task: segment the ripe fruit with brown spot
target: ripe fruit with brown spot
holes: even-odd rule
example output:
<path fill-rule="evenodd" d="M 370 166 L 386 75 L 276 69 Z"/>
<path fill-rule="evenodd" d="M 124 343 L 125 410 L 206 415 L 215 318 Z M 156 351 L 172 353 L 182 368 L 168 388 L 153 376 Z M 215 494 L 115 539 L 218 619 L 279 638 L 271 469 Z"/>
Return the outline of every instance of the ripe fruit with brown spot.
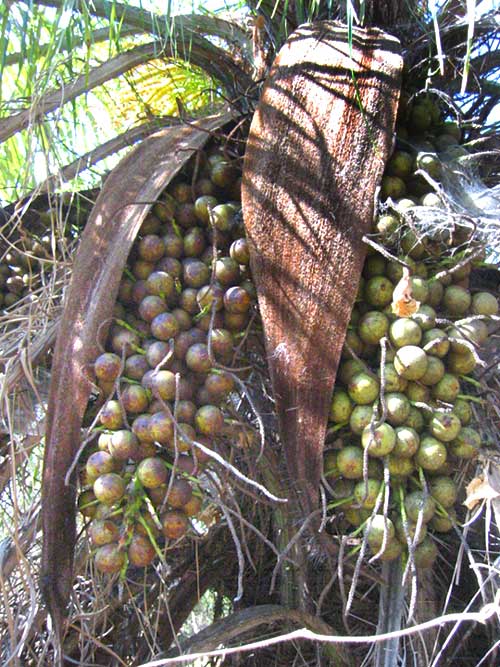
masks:
<path fill-rule="evenodd" d="M 162 531 L 165 537 L 169 539 L 178 539 L 185 535 L 189 527 L 189 522 L 187 516 L 182 512 L 178 510 L 173 510 L 164 513 L 161 517 Z"/>
<path fill-rule="evenodd" d="M 131 539 L 128 548 L 128 558 L 130 564 L 136 567 L 147 567 L 153 560 L 156 554 L 155 548 L 151 543 L 148 537 L 141 534 L 135 533 Z"/>
<path fill-rule="evenodd" d="M 394 449 L 396 441 L 396 435 L 394 429 L 388 423 L 383 423 L 376 427 L 366 426 L 362 434 L 362 444 L 363 448 L 368 450 L 369 455 L 377 458 L 385 456 L 390 453 Z"/>
<path fill-rule="evenodd" d="M 89 526 L 89 534 L 92 544 L 96 546 L 102 546 L 109 543 L 118 542 L 120 535 L 120 531 L 118 525 L 109 519 L 94 519 Z"/>
<path fill-rule="evenodd" d="M 107 382 L 114 382 L 120 374 L 122 364 L 121 359 L 117 354 L 111 353 L 102 353 L 96 360 L 94 364 L 94 370 L 96 377 L 100 380 Z"/>
<path fill-rule="evenodd" d="M 168 477 L 168 473 L 164 460 L 158 457 L 150 457 L 141 461 L 137 467 L 137 477 L 143 486 L 148 489 L 152 489 L 157 488 L 166 483 Z"/>
<path fill-rule="evenodd" d="M 107 473 L 98 477 L 94 482 L 93 489 L 95 496 L 100 502 L 106 505 L 113 505 L 123 498 L 126 486 L 122 477 L 115 473 Z"/>
<path fill-rule="evenodd" d="M 126 562 L 126 557 L 124 551 L 115 543 L 111 543 L 102 546 L 97 549 L 94 559 L 97 569 L 106 574 L 111 574 L 118 573 L 124 566 Z"/>

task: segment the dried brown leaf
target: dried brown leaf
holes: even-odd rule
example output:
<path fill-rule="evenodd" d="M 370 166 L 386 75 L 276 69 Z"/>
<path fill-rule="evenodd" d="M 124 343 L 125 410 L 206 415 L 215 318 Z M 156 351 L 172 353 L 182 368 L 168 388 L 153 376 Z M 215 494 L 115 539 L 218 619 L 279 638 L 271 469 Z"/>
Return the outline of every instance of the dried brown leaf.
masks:
<path fill-rule="evenodd" d="M 317 506 L 328 411 L 337 367 L 365 256 L 362 239 L 372 224 L 375 191 L 391 148 L 400 83 L 402 64 L 398 40 L 376 29 L 354 31 L 351 51 L 346 28 L 332 22 L 320 22 L 299 28 L 281 49 L 265 84 L 260 104 L 253 120 L 245 157 L 242 198 L 245 222 L 251 247 L 252 273 L 257 286 L 281 434 L 290 474 L 306 515 Z"/>
<path fill-rule="evenodd" d="M 491 484 L 487 473 L 483 472 L 480 476 L 473 478 L 466 488 L 467 496 L 463 504 L 470 510 L 474 509 L 478 504 L 485 500 L 490 501 L 500 498 L 500 491 L 494 488 Z"/>

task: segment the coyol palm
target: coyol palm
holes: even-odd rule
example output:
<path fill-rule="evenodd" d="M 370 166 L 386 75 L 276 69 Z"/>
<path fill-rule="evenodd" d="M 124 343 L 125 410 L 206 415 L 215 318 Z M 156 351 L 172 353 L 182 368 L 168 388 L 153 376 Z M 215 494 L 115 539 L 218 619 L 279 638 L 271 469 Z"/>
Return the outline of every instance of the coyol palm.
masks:
<path fill-rule="evenodd" d="M 210 112 L 229 99 L 238 109 L 252 109 L 260 88 L 253 82 L 252 32 L 233 21 L 205 15 L 158 18 L 136 7 L 98 0 L 90 4 L 52 1 L 28 6 L 17 1 L 1 8 L 0 55 L 2 82 L 0 136 L 6 138 L 0 149 L 1 196 L 8 202 L 20 199 L 48 174 L 57 176 L 43 185 L 51 191 L 60 184 L 78 186 L 82 183 L 98 184 L 111 163 L 98 163 L 148 136 L 163 124 L 177 124 L 179 106 L 186 115 Z M 245 555 L 250 565 L 245 571 L 245 604 L 269 603 L 268 589 L 273 573 L 265 566 L 277 559 L 271 522 L 281 527 L 282 547 L 294 536 L 282 522 L 283 515 L 240 495 L 232 482 L 227 486 L 238 498 L 242 511 L 226 499 L 223 511 L 214 501 L 207 522 L 213 521 L 214 535 L 195 549 L 182 551 L 166 582 L 150 571 L 147 588 L 125 590 L 124 596 L 132 603 L 127 607 L 98 599 L 89 602 L 96 614 L 107 606 L 111 640 L 123 655 L 129 653 L 144 661 L 152 655 L 147 642 L 167 648 L 173 639 L 169 616 L 179 628 L 205 589 L 215 591 L 215 612 L 235 594 L 238 576 L 234 564 Z M 254 44 L 266 64 L 297 25 L 309 19 L 339 18 L 351 26 L 362 17 L 367 24 L 382 25 L 401 39 L 407 58 L 408 80 L 413 83 L 412 93 L 423 87 L 431 74 L 432 86 L 456 101 L 464 80 L 464 62 L 469 62 L 467 82 L 471 102 L 462 119 L 470 123 L 468 137 L 487 141 L 488 130 L 482 127 L 486 116 L 499 99 L 498 83 L 489 75 L 498 65 L 496 28 L 491 17 L 483 16 L 475 22 L 474 38 L 482 49 L 466 49 L 469 23 L 461 3 L 447 3 L 438 17 L 439 50 L 431 17 L 422 12 L 420 3 L 289 2 L 247 3 L 262 15 L 254 30 Z M 296 623 L 313 627 L 316 631 L 332 632 L 306 614 L 298 615 L 266 607 L 233 619 L 242 621 L 242 629 L 258 628 L 257 621 Z M 265 463 L 258 472 L 253 460 L 248 463 L 249 474 L 261 475 L 269 489 L 280 496 L 283 472 L 272 451 L 266 451 Z M 321 566 L 309 592 L 332 624 L 341 624 L 336 595 L 322 595 Z M 242 466 L 255 438 L 254 431 L 227 424 L 239 446 L 235 454 Z M 358 613 L 373 621 L 373 611 L 363 607 L 363 594 L 373 608 L 372 581 L 360 577 Z M 134 605 L 149 609 L 168 592 L 170 609 L 155 607 L 159 620 L 155 627 L 149 617 L 134 612 Z M 235 636 L 230 623 L 216 629 L 203 646 L 217 644 Z M 54 242 L 67 211 L 43 200 L 43 205 L 53 212 Z M 244 526 L 239 552 L 221 526 Z M 46 154 L 49 174 L 33 169 L 36 153 Z M 100 649 L 90 643 L 82 651 L 105 664 L 109 656 L 96 655 Z M 67 638 L 66 651 L 78 656 L 78 634 Z M 105 562 L 120 569 L 124 560 L 104 551 Z M 78 592 L 88 603 L 89 577 Z M 292 568 L 291 551 L 279 561 L 284 568 Z M 379 479 L 381 467 L 370 465 L 369 475 Z M 234 266 L 226 261 L 223 274 L 229 279 Z M 175 86 L 164 75 L 174 68 Z M 179 516 L 162 518 L 170 528 Z M 135 99 L 139 125 L 133 128 Z M 58 179 L 58 167 L 71 165 Z M 160 528 L 144 519 L 150 532 Z M 156 92 L 155 106 L 149 97 L 151 88 Z M 11 643 L 14 647 L 18 639 L 14 628 Z M 21 545 L 32 535 L 21 533 Z M 85 505 L 85 512 L 93 511 L 91 501 Z M 364 501 L 362 484 L 356 493 Z M 162 108 L 162 94 L 170 106 Z M 494 161 L 490 178 L 495 179 Z M 254 561 L 258 575 L 251 572 Z M 23 483 L 22 466 L 18 482 Z M 161 117 L 175 114 L 177 119 Z"/>

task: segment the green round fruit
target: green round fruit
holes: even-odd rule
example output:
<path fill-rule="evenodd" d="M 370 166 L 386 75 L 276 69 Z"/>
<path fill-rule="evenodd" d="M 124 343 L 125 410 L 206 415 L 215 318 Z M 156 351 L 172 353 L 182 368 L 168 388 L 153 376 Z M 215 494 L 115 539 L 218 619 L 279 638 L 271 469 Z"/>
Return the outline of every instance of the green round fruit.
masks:
<path fill-rule="evenodd" d="M 452 156 L 457 154 L 458 147 L 456 138 L 447 133 L 443 133 L 434 138 L 434 144 L 439 153 L 444 153 L 446 157 L 450 152 Z M 461 151 L 459 155 L 462 155 Z"/>
<path fill-rule="evenodd" d="M 329 416 L 329 420 L 335 423 L 341 423 L 348 422 L 354 406 L 353 405 L 346 391 L 337 387 L 333 393 Z"/>
<path fill-rule="evenodd" d="M 412 345 L 408 345 L 400 348 L 397 352 L 394 361 L 394 365 L 397 372 L 400 376 L 408 380 L 418 380 L 426 373 L 428 362 L 426 353 L 419 347 Z"/>
<path fill-rule="evenodd" d="M 424 305 L 427 302 L 429 294 L 429 289 L 427 280 L 419 276 L 412 276 L 410 279 L 410 283 L 412 295 L 414 299 Z"/>
<path fill-rule="evenodd" d="M 481 443 L 481 438 L 478 432 L 473 428 L 466 426 L 461 429 L 454 441 L 450 442 L 450 452 L 459 458 L 468 459 L 472 459 L 478 454 Z"/>
<path fill-rule="evenodd" d="M 418 569 L 427 569 L 433 567 L 438 555 L 438 550 L 434 541 L 427 535 L 424 540 L 416 547 L 413 555 L 415 564 Z"/>
<path fill-rule="evenodd" d="M 376 514 L 368 521 L 364 532 L 369 545 L 373 549 L 378 549 L 383 544 L 384 540 L 391 541 L 395 538 L 395 529 L 392 520 L 380 514 Z"/>
<path fill-rule="evenodd" d="M 95 517 L 97 511 L 98 501 L 93 491 L 92 490 L 88 490 L 81 493 L 78 498 L 78 509 L 82 515 L 86 517 L 91 518 Z"/>
<path fill-rule="evenodd" d="M 393 540 L 388 541 L 384 548 L 384 550 L 380 556 L 378 556 L 378 559 L 385 562 L 389 562 L 397 559 L 401 554 L 403 550 L 403 547 L 399 541 L 395 539 L 391 539 Z M 371 549 L 376 553 L 378 553 L 379 549 Z"/>
<path fill-rule="evenodd" d="M 459 126 L 456 121 L 447 120 L 443 122 L 441 127 L 442 133 L 453 137 L 457 143 L 461 141 L 461 130 Z"/>
<path fill-rule="evenodd" d="M 446 462 L 447 456 L 447 450 L 445 446 L 440 440 L 428 435 L 423 435 L 420 441 L 420 445 L 415 457 L 415 462 L 426 471 L 436 471 Z"/>
<path fill-rule="evenodd" d="M 455 522 L 456 524 L 456 512 L 454 508 L 450 507 L 447 511 L 447 513 L 445 516 L 436 514 L 429 523 L 429 527 L 435 532 L 442 533 L 450 532 L 453 528 Z"/>
<path fill-rule="evenodd" d="M 371 423 L 374 414 L 375 404 L 370 404 L 368 405 L 356 405 L 351 414 L 349 421 L 349 425 L 352 432 L 357 435 L 361 435 L 366 426 Z"/>
<path fill-rule="evenodd" d="M 360 509 L 366 509 L 370 510 L 374 508 L 381 488 L 381 482 L 378 480 L 368 478 L 365 484 L 365 480 L 362 480 L 355 484 L 353 492 L 354 494 L 354 500 Z"/>
<path fill-rule="evenodd" d="M 429 423 L 429 430 L 433 436 L 443 442 L 449 442 L 455 439 L 462 427 L 459 418 L 451 412 L 447 413 L 441 412 L 435 412 Z"/>
<path fill-rule="evenodd" d="M 377 276 L 367 281 L 364 290 L 365 299 L 370 305 L 382 308 L 391 303 L 394 286 L 390 280 L 384 276 Z"/>
<path fill-rule="evenodd" d="M 440 281 L 436 280 L 428 280 L 428 293 L 427 304 L 432 307 L 435 308 L 439 306 L 442 300 L 444 293 L 444 286 Z"/>
<path fill-rule="evenodd" d="M 397 348 L 409 345 L 418 345 L 422 338 L 422 330 L 418 323 L 412 319 L 408 318 L 399 318 L 391 324 L 389 332 L 390 339 L 393 345 Z"/>
<path fill-rule="evenodd" d="M 379 384 L 376 377 L 365 372 L 361 372 L 354 375 L 349 382 L 348 387 L 348 392 L 351 399 L 358 405 L 367 405 L 373 403 L 379 394 Z"/>
<path fill-rule="evenodd" d="M 426 172 L 434 179 L 439 179 L 441 172 L 441 163 L 439 159 L 435 153 L 421 152 L 417 154 L 416 161 L 416 167 Z"/>
<path fill-rule="evenodd" d="M 368 450 L 369 455 L 378 458 L 385 456 L 390 453 L 394 449 L 396 441 L 396 435 L 394 430 L 388 423 L 384 423 L 373 428 L 369 425 L 364 428 L 362 435 L 362 444 L 363 448 Z"/>
<path fill-rule="evenodd" d="M 350 498 L 353 494 L 355 482 L 353 480 L 341 478 L 337 478 L 331 485 L 332 495 L 335 500 L 344 500 Z"/>
<path fill-rule="evenodd" d="M 429 495 L 425 495 L 422 491 L 413 491 L 406 496 L 404 503 L 405 508 L 408 518 L 416 524 L 417 524 L 420 514 L 422 514 L 422 521 L 427 524 L 435 513 L 436 507 L 434 499 Z"/>
<path fill-rule="evenodd" d="M 341 383 L 347 386 L 350 380 L 356 373 L 365 371 L 365 367 L 362 362 L 355 359 L 347 359 L 340 364 L 337 376 Z"/>
<path fill-rule="evenodd" d="M 420 203 L 421 205 L 436 208 L 444 208 L 442 200 L 436 193 L 432 192 L 422 196 Z"/>
<path fill-rule="evenodd" d="M 232 244 L 229 251 L 232 259 L 236 261 L 240 265 L 248 265 L 250 261 L 250 256 L 248 243 L 245 238 L 241 238 L 235 240 Z"/>
<path fill-rule="evenodd" d="M 340 474 L 347 479 L 359 479 L 363 477 L 363 450 L 357 446 L 346 446 L 339 450 L 337 456 L 337 464 Z"/>
<path fill-rule="evenodd" d="M 430 396 L 430 391 L 427 386 L 422 384 L 419 380 L 418 382 L 409 382 L 405 391 L 406 395 L 411 402 L 428 403 Z"/>
<path fill-rule="evenodd" d="M 406 192 L 406 187 L 405 183 L 401 178 L 394 176 L 383 176 L 381 184 L 380 197 L 382 201 L 390 197 L 392 199 L 398 199 L 404 196 Z"/>
<path fill-rule="evenodd" d="M 450 342 L 446 333 L 438 328 L 433 328 L 424 332 L 421 343 L 422 347 L 427 354 L 442 358 L 447 354 L 450 348 Z"/>
<path fill-rule="evenodd" d="M 473 344 L 480 345 L 485 342 L 488 337 L 488 329 L 485 323 L 477 320 L 468 323 L 467 321 L 458 323 L 454 326 L 449 328 L 447 333 L 450 338 L 451 347 L 451 351 L 461 354 L 469 352 Z"/>
<path fill-rule="evenodd" d="M 399 221 L 397 217 L 393 215 L 386 214 L 379 217 L 376 224 L 376 230 L 381 236 L 383 240 L 390 240 L 394 236 L 397 231 L 399 227 Z"/>
<path fill-rule="evenodd" d="M 197 219 L 204 224 L 208 226 L 210 222 L 210 211 L 219 203 L 215 197 L 208 195 L 203 195 L 196 199 L 194 206 L 194 213 Z"/>
<path fill-rule="evenodd" d="M 432 478 L 429 483 L 429 491 L 432 496 L 439 504 L 445 508 L 451 508 L 455 503 L 458 496 L 458 488 L 456 483 L 448 476 L 438 476 Z"/>
<path fill-rule="evenodd" d="M 385 394 L 386 414 L 386 420 L 393 426 L 398 426 L 406 422 L 410 411 L 410 403 L 405 394 L 398 392 L 394 392 Z"/>
<path fill-rule="evenodd" d="M 464 288 L 457 285 L 451 285 L 445 288 L 442 302 L 445 309 L 451 316 L 462 316 L 469 310 L 472 300 L 470 292 Z"/>
<path fill-rule="evenodd" d="M 421 134 L 430 128 L 432 123 L 432 116 L 426 105 L 416 103 L 410 113 L 409 123 L 409 127 L 412 133 L 417 134 Z"/>
<path fill-rule="evenodd" d="M 376 254 L 367 257 L 363 269 L 363 276 L 367 279 L 372 277 L 384 275 L 386 267 L 386 261 L 384 257 L 380 254 Z"/>
<path fill-rule="evenodd" d="M 387 266 L 386 273 L 387 276 L 393 283 L 395 285 L 400 281 L 403 276 L 403 266 L 398 262 L 389 262 Z M 411 273 L 414 273 L 416 266 L 416 264 L 414 260 L 408 256 L 403 256 L 399 258 L 406 263 L 409 267 Z"/>
<path fill-rule="evenodd" d="M 384 373 L 385 391 L 388 392 L 404 392 L 407 386 L 408 382 L 403 378 L 398 375 L 395 369 L 393 362 L 385 363 L 384 370 L 383 368 Z M 382 375 L 380 367 L 378 368 L 377 373 L 379 378 L 379 382 L 381 382 L 381 375 Z"/>
<path fill-rule="evenodd" d="M 405 427 L 406 426 L 413 429 L 418 433 L 419 433 L 423 430 L 425 422 L 422 413 L 417 407 L 411 406 L 409 415 L 406 421 Z"/>
<path fill-rule="evenodd" d="M 431 393 L 434 398 L 449 403 L 453 403 L 457 397 L 460 390 L 460 384 L 458 379 L 456 376 L 446 372 L 443 377 L 439 382 L 432 386 Z"/>
<path fill-rule="evenodd" d="M 415 545 L 421 543 L 427 534 L 427 526 L 423 521 L 420 526 L 420 529 L 417 534 L 417 523 L 412 521 L 407 521 L 406 528 L 402 519 L 399 515 L 395 520 L 395 524 L 396 535 L 399 541 L 403 544 L 407 544 L 408 536 Z"/>
<path fill-rule="evenodd" d="M 404 458 L 396 456 L 394 456 L 392 452 L 388 457 L 388 467 L 391 479 L 402 479 L 407 477 L 413 473 L 414 469 L 414 464 L 412 460 L 408 458 Z"/>
<path fill-rule="evenodd" d="M 361 340 L 365 343 L 373 345 L 377 345 L 382 338 L 387 335 L 389 328 L 389 320 L 381 311 L 369 311 L 362 316 L 358 324 L 358 333 Z"/>
<path fill-rule="evenodd" d="M 396 441 L 392 454 L 394 456 L 402 458 L 411 459 L 418 450 L 420 442 L 419 436 L 416 430 L 406 425 L 395 427 Z"/>
<path fill-rule="evenodd" d="M 422 304 L 414 315 L 411 316 L 414 321 L 418 323 L 423 332 L 434 328 L 436 320 L 436 313 L 434 309 L 430 306 L 426 304 Z"/>
<path fill-rule="evenodd" d="M 497 315 L 499 310 L 498 302 L 495 296 L 488 292 L 479 292 L 473 295 L 471 309 L 475 315 L 482 315 L 486 316 Z"/>
<path fill-rule="evenodd" d="M 451 351 L 447 356 L 446 363 L 447 361 L 447 367 L 450 372 L 459 375 L 468 375 L 474 370 L 477 364 L 474 354 L 470 349 L 465 352 L 459 353 Z"/>
<path fill-rule="evenodd" d="M 428 356 L 428 364 L 426 372 L 418 381 L 427 386 L 431 386 L 436 384 L 444 377 L 445 371 L 445 366 L 443 362 L 437 357 L 430 354 Z"/>
<path fill-rule="evenodd" d="M 349 347 L 356 355 L 360 356 L 362 353 L 364 345 L 362 341 L 355 331 L 349 329 L 346 334 L 344 346 L 342 352 L 342 358 L 348 359 L 352 358 L 352 354 L 349 350 Z"/>
<path fill-rule="evenodd" d="M 325 453 L 323 461 L 324 476 L 329 480 L 335 479 L 340 477 L 340 471 L 338 467 L 337 460 L 338 451 L 332 450 Z"/>
<path fill-rule="evenodd" d="M 472 418 L 472 410 L 469 402 L 463 399 L 457 399 L 453 407 L 453 413 L 457 415 L 463 427 L 469 424 Z"/>
<path fill-rule="evenodd" d="M 413 158 L 411 154 L 405 151 L 397 150 L 393 154 L 386 166 L 386 173 L 391 176 L 396 176 L 404 179 L 406 177 L 411 173 L 413 164 Z"/>
<path fill-rule="evenodd" d="M 344 509 L 344 517 L 351 526 L 357 527 L 361 526 L 371 515 L 371 511 L 364 509 L 360 509 L 352 507 Z"/>
<path fill-rule="evenodd" d="M 212 164 L 210 170 L 210 180 L 216 185 L 221 188 L 228 188 L 237 176 L 233 162 L 222 159 Z"/>
<path fill-rule="evenodd" d="M 401 248 L 404 253 L 408 255 L 415 260 L 421 259 L 425 255 L 426 251 L 421 241 L 415 234 L 412 230 L 407 228 L 404 232 L 404 234 L 401 239 Z M 416 300 L 422 301 L 420 298 Z M 414 293 L 414 298 L 416 298 Z"/>

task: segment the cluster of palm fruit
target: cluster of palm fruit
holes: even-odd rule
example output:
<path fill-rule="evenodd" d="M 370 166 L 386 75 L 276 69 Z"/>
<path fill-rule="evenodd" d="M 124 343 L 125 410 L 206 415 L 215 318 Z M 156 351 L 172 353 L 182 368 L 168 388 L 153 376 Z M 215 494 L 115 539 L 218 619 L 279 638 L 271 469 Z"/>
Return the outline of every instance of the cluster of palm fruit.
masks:
<path fill-rule="evenodd" d="M 39 283 L 40 259 L 47 259 L 51 251 L 51 237 L 46 235 L 39 239 L 26 236 L 22 241 L 16 244 L 15 249 L 10 249 L 3 257 L 0 267 L 0 307 L 9 308 L 23 298 L 30 295 Z"/>
<path fill-rule="evenodd" d="M 34 294 L 41 285 L 41 277 L 45 267 L 49 268 L 54 263 L 54 258 L 61 259 L 62 253 L 50 231 L 55 221 L 55 212 L 50 210 L 28 210 L 26 217 L 26 224 L 21 231 L 16 230 L 15 239 L 9 239 L 9 246 L 3 254 L 0 263 L 0 308 L 9 308 L 22 299 L 31 299 L 35 298 Z M 68 208 L 70 201 L 66 201 L 64 236 L 62 243 L 66 244 L 78 236 L 89 212 L 82 206 L 75 206 Z M 62 204 L 66 198 L 62 196 Z"/>
<path fill-rule="evenodd" d="M 472 263 L 466 261 L 475 245 L 469 231 L 455 227 L 452 234 L 422 233 L 406 221 L 406 215 L 428 206 L 438 211 L 443 204 L 429 183 L 440 180 L 442 166 L 439 149 L 461 154 L 457 124 L 441 122 L 439 107 L 427 97 L 404 109 L 405 126 L 398 129 L 398 141 L 382 181 L 381 211 L 376 224 L 376 240 L 383 245 L 382 254 L 371 248 L 365 263 L 358 296 L 349 327 L 331 405 L 329 433 L 336 436 L 334 447 L 325 453 L 324 470 L 331 497 L 330 506 L 343 525 L 349 525 L 354 536 L 363 534 L 373 557 L 387 560 L 410 556 L 417 567 L 431 567 L 439 553 L 432 534 L 450 531 L 457 523 L 456 507 L 461 491 L 456 481 L 465 462 L 476 457 L 482 442 L 480 431 L 472 424 L 471 402 L 477 400 L 466 392 L 475 383 L 471 376 L 479 360 L 478 350 L 488 337 L 490 319 L 498 313 L 497 297 L 487 291 L 470 292 L 468 279 Z M 433 181 L 428 181 L 417 169 L 428 173 Z"/>
<path fill-rule="evenodd" d="M 171 183 L 145 220 L 130 255 L 121 284 L 105 352 L 96 359 L 94 367 L 96 382 L 105 398 L 98 412 L 94 438 L 85 454 L 80 477 L 84 487 L 79 499 L 80 512 L 86 517 L 97 568 L 106 573 L 118 572 L 128 566 L 145 567 L 167 547 L 190 531 L 204 504 L 198 474 L 210 461 L 210 451 L 227 426 L 225 406 L 234 388 L 234 377 L 229 370 L 240 339 L 250 323 L 255 294 L 248 272 L 249 256 L 241 222 L 238 160 L 228 158 L 223 150 L 217 147 L 192 163 Z"/>

